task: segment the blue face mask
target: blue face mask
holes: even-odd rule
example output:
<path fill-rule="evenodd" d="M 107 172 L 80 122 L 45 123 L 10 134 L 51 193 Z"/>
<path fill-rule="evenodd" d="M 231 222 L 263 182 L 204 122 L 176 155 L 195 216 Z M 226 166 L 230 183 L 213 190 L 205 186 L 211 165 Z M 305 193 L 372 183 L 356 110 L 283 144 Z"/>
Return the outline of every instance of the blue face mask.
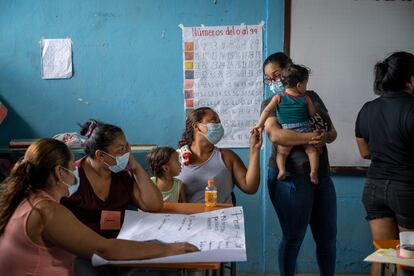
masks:
<path fill-rule="evenodd" d="M 283 85 L 281 81 L 279 80 L 275 81 L 273 81 L 269 86 L 270 89 L 273 94 L 275 94 L 283 92 L 285 90 Z"/>
<path fill-rule="evenodd" d="M 110 165 L 104 162 L 112 172 L 117 173 L 121 171 L 125 170 L 129 161 L 130 152 L 128 152 L 121 156 L 117 156 L 115 157 L 105 152 L 104 153 L 116 160 L 116 165 Z"/>
<path fill-rule="evenodd" d="M 76 167 L 74 171 L 71 171 L 63 167 L 61 167 L 65 170 L 69 172 L 73 175 L 75 179 L 75 183 L 74 183 L 71 185 L 63 181 L 61 181 L 68 189 L 68 193 L 69 193 L 68 197 L 69 197 L 75 193 L 78 189 L 80 185 L 80 183 L 78 167 Z"/>
<path fill-rule="evenodd" d="M 221 123 L 210 123 L 206 124 L 202 124 L 206 126 L 207 126 L 207 133 L 205 134 L 201 132 L 205 137 L 211 144 L 217 144 L 222 138 L 224 134 L 224 129 Z"/>

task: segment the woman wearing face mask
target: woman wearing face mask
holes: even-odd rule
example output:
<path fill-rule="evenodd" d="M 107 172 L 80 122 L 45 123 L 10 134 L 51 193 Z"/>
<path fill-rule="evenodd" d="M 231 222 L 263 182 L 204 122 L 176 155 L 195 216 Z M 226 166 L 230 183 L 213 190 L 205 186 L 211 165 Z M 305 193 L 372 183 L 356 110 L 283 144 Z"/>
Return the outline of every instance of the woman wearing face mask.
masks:
<path fill-rule="evenodd" d="M 371 160 L 363 193 L 363 201 L 367 214 L 366 218 L 369 222 L 373 240 L 387 240 L 398 239 L 400 231 L 414 231 L 414 143 L 414 55 L 406 52 L 396 52 L 375 65 L 375 79 L 374 86 L 375 94 L 381 96 L 374 100 L 366 103 L 360 111 L 356 122 L 355 131 L 357 144 L 362 158 Z M 372 265 L 371 275 L 377 275 L 378 266 Z"/>
<path fill-rule="evenodd" d="M 232 203 L 231 194 L 235 183 L 244 193 L 253 194 L 257 191 L 260 180 L 260 164 L 259 157 L 262 140 L 257 130 L 253 131 L 249 141 L 250 147 L 249 160 L 249 164 L 247 169 L 240 158 L 231 149 L 220 149 L 215 146 L 225 134 L 219 118 L 216 112 L 210 108 L 206 107 L 202 107 L 196 109 L 189 114 L 187 118 L 184 132 L 178 146 L 188 145 L 192 153 L 189 164 L 184 166 L 178 178 L 185 184 L 186 195 L 188 202 L 204 202 L 204 190 L 207 185 L 208 179 L 214 179 L 218 191 L 217 203 Z"/>
<path fill-rule="evenodd" d="M 90 120 L 83 125 L 80 134 L 87 137 L 84 146 L 86 156 L 76 162 L 76 166 L 79 167 L 80 186 L 77 192 L 61 201 L 66 206 L 83 222 L 96 232 L 107 238 L 115 238 L 118 234 L 123 221 L 125 211 L 131 203 L 145 211 L 159 211 L 162 207 L 162 196 L 145 171 L 130 152 L 130 147 L 123 132 L 119 127 L 99 122 L 95 120 Z"/>
<path fill-rule="evenodd" d="M 283 129 L 279 123 L 275 113 L 270 115 L 265 122 L 265 130 L 272 144 L 272 155 L 269 159 L 267 184 L 271 201 L 278 216 L 283 235 L 279 245 L 278 260 L 280 275 L 285 276 L 295 275 L 297 257 L 308 226 L 310 226 L 316 246 L 316 255 L 321 275 L 334 275 L 336 258 L 336 219 L 337 215 L 336 208 L 336 195 L 334 185 L 330 176 L 329 160 L 326 144 L 333 142 L 336 138 L 337 134 L 329 115 L 328 111 L 320 97 L 313 91 L 306 90 L 304 94 L 309 97 L 315 106 L 316 114 L 311 120 L 314 128 L 318 128 L 318 132 L 299 133 L 290 129 Z M 271 55 L 264 61 L 263 70 L 267 83 L 272 92 L 276 93 L 285 90 L 279 83 L 281 71 L 287 67 L 292 61 L 286 54 L 279 52 Z M 302 145 L 313 144 L 319 151 L 318 185 L 314 185 L 309 177 L 310 169 L 310 163 Z M 278 145 L 293 147 L 286 160 L 286 176 L 284 180 L 278 180 L 278 168 L 275 160 Z M 262 104 L 262 110 L 270 102 L 270 98 Z"/>
<path fill-rule="evenodd" d="M 75 254 L 90 259 L 94 253 L 107 259 L 122 260 L 151 258 L 197 251 L 195 247 L 187 243 L 165 244 L 157 244 L 146 242 L 136 242 L 123 240 L 107 239 L 99 235 L 83 224 L 67 209 L 58 203 L 60 199 L 76 191 L 79 185 L 78 176 L 72 154 L 65 144 L 57 140 L 51 139 L 40 139 L 28 148 L 23 159 L 14 166 L 9 177 L 1 184 L 0 195 L 0 275 L 18 276 L 23 275 L 74 275 L 73 260 Z"/>

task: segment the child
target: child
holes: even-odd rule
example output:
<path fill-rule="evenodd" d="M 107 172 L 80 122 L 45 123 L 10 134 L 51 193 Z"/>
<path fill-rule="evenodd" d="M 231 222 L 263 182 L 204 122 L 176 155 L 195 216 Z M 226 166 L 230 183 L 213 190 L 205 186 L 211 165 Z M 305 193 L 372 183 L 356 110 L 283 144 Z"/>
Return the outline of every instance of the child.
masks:
<path fill-rule="evenodd" d="M 160 147 L 153 150 L 148 154 L 147 159 L 148 164 L 150 169 L 154 176 L 151 179 L 161 192 L 163 197 L 164 202 L 186 202 L 185 193 L 183 184 L 180 180 L 175 178 L 175 176 L 179 175 L 181 171 L 181 165 L 179 161 L 179 156 L 175 149 L 168 147 Z"/>
<path fill-rule="evenodd" d="M 277 120 L 281 124 L 282 128 L 294 130 L 300 132 L 313 132 L 309 119 L 316 114 L 315 108 L 311 100 L 305 93 L 309 76 L 309 72 L 307 68 L 295 64 L 291 64 L 282 71 L 281 76 L 281 81 L 285 87 L 285 91 L 275 94 L 263 111 L 258 122 L 254 129 L 262 129 L 266 120 L 271 113 L 276 111 Z M 317 173 L 319 165 L 319 158 L 317 150 L 313 145 L 304 145 L 305 151 L 308 156 L 310 164 L 310 179 L 312 183 L 317 184 L 318 180 Z M 285 167 L 286 159 L 290 152 L 293 146 L 282 146 L 278 145 L 276 161 L 279 172 L 277 179 L 282 181 L 285 177 L 286 168 Z"/>

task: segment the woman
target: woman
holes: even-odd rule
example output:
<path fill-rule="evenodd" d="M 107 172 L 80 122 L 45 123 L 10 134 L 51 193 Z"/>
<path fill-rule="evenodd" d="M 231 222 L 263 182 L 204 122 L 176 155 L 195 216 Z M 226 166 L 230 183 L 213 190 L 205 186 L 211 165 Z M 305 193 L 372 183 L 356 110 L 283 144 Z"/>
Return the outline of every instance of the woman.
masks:
<path fill-rule="evenodd" d="M 399 239 L 399 231 L 414 231 L 414 144 L 414 55 L 406 52 L 395 52 L 383 61 L 375 65 L 375 74 L 374 91 L 380 97 L 365 104 L 359 113 L 355 129 L 357 144 L 362 157 L 371 160 L 363 193 L 363 201 L 367 214 L 373 240 L 384 240 Z M 377 275 L 378 267 L 372 266 L 371 275 Z"/>
<path fill-rule="evenodd" d="M 144 170 L 131 153 L 129 144 L 123 132 L 119 127 L 89 119 L 82 127 L 80 134 L 87 137 L 84 146 L 86 156 L 75 162 L 79 169 L 80 185 L 78 191 L 68 198 L 63 198 L 61 203 L 73 212 L 78 219 L 97 233 L 107 238 L 116 238 L 123 223 L 125 211 L 129 206 L 133 205 L 144 211 L 157 212 L 163 207 L 162 195 Z M 75 263 L 76 275 L 91 275 L 112 274 L 116 273 L 114 267 L 105 267 L 93 268 L 89 260 L 82 258 L 76 258 Z"/>
<path fill-rule="evenodd" d="M 15 165 L 10 175 L 1 186 L 0 195 L 0 275 L 73 275 L 72 263 L 74 254 L 90 259 L 94 253 L 108 259 L 121 260 L 150 258 L 196 251 L 195 247 L 186 243 L 166 244 L 158 244 L 111 239 L 107 239 L 99 235 L 83 224 L 67 209 L 58 203 L 60 199 L 75 192 L 79 186 L 78 179 L 78 171 L 75 166 L 72 154 L 65 144 L 57 140 L 51 139 L 40 139 L 29 147 L 23 159 Z"/>
<path fill-rule="evenodd" d="M 278 122 L 275 113 L 265 121 L 265 131 L 273 144 L 272 155 L 269 159 L 268 170 L 268 189 L 271 200 L 279 219 L 283 235 L 279 248 L 278 258 L 279 262 L 279 270 L 281 275 L 294 275 L 298 253 L 308 226 L 310 225 L 316 246 L 316 253 L 321 275 L 334 275 L 336 256 L 336 195 L 334 185 L 330 177 L 329 163 L 327 149 L 325 144 L 333 142 L 336 138 L 337 134 L 324 104 L 317 94 L 311 90 L 304 93 L 309 96 L 314 104 L 317 113 L 312 119 L 312 123 L 319 131 L 308 133 L 300 133 L 287 129 L 282 129 Z M 281 52 L 270 55 L 265 61 L 263 67 L 266 82 L 270 87 L 271 91 L 275 93 L 283 91 L 283 86 L 280 82 L 281 71 L 292 62 L 288 56 Z M 309 175 L 310 170 L 309 161 L 302 145 L 311 144 L 316 146 L 320 153 L 318 175 L 319 181 L 317 185 L 310 182 Z M 277 181 L 278 171 L 276 161 L 277 145 L 288 146 L 293 146 L 286 162 L 286 178 L 281 181 Z M 262 110 L 269 103 L 268 99 L 262 106 Z"/>
<path fill-rule="evenodd" d="M 87 137 L 84 147 L 86 156 L 75 163 L 79 170 L 80 186 L 77 192 L 61 202 L 72 211 L 78 219 L 87 225 L 93 230 L 104 237 L 111 238 L 117 237 L 124 218 L 125 211 L 131 203 L 145 211 L 159 211 L 163 206 L 162 196 L 145 171 L 131 153 L 129 145 L 123 132 L 119 127 L 91 120 L 84 124 L 80 133 Z"/>
<path fill-rule="evenodd" d="M 215 146 L 224 135 L 224 131 L 217 113 L 209 107 L 202 107 L 194 110 L 189 114 L 187 118 L 184 132 L 178 146 L 181 147 L 185 145 L 189 146 L 192 154 L 188 165 L 183 166 L 180 175 L 176 177 L 181 180 L 185 185 L 186 197 L 189 202 L 204 202 L 204 192 L 208 179 L 214 179 L 218 190 L 217 203 L 232 203 L 232 193 L 235 183 L 244 193 L 253 194 L 257 191 L 260 181 L 260 163 L 259 159 L 262 140 L 257 130 L 252 131 L 249 142 L 250 145 L 249 164 L 247 169 L 240 158 L 231 149 L 220 149 Z"/>

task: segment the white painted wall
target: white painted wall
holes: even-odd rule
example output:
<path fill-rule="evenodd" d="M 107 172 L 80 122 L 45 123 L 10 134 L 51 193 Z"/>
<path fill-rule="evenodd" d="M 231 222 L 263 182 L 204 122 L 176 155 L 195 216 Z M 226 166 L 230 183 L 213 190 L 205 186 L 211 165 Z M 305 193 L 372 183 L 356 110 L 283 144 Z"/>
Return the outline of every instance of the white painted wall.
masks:
<path fill-rule="evenodd" d="M 358 0 L 292 0 L 291 57 L 295 63 L 306 65 L 312 69 L 308 88 L 315 90 L 322 98 L 327 106 L 335 126 L 338 131 L 338 139 L 329 146 L 331 166 L 361 166 L 370 164 L 360 158 L 355 141 L 354 126 L 357 115 L 360 109 L 365 102 L 376 97 L 373 91 L 373 69 L 376 62 L 383 59 L 392 52 L 403 50 L 414 53 L 414 1 L 396 0 L 392 1 Z"/>

